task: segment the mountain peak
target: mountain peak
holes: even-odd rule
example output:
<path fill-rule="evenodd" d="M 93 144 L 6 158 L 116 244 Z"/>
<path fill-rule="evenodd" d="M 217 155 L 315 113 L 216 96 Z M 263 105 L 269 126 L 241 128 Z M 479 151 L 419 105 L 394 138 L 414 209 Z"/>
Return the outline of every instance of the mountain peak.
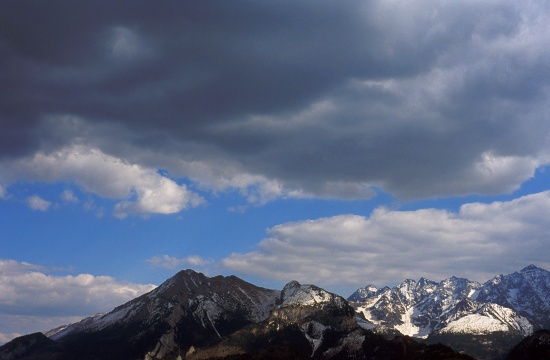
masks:
<path fill-rule="evenodd" d="M 531 264 L 527 266 L 520 271 L 520 272 L 524 273 L 522 272 L 527 272 L 539 270 L 543 270 L 542 269 L 532 264 Z"/>
<path fill-rule="evenodd" d="M 375 285 L 369 284 L 362 288 L 357 289 L 353 294 L 348 297 L 348 301 L 356 302 L 360 302 L 365 301 L 369 298 L 376 295 L 379 291 L 381 291 L 385 289 L 378 289 Z"/>
<path fill-rule="evenodd" d="M 411 286 L 412 286 L 416 285 L 416 281 L 412 279 L 407 279 L 403 281 L 400 285 L 400 287 Z"/>
<path fill-rule="evenodd" d="M 162 293 L 164 297 L 170 298 L 176 295 L 182 291 L 185 291 L 190 293 L 201 292 L 210 285 L 209 278 L 203 274 L 190 269 L 180 271 L 170 278 L 168 279 L 150 293 L 154 296 L 158 296 Z"/>
<path fill-rule="evenodd" d="M 283 287 L 283 291 L 285 291 L 285 289 L 293 289 L 301 287 L 301 285 L 298 281 L 294 280 L 292 280 Z"/>
<path fill-rule="evenodd" d="M 423 277 L 422 277 L 418 280 L 418 284 L 421 286 L 424 286 L 426 284 L 433 283 L 432 281 Z"/>
<path fill-rule="evenodd" d="M 202 273 L 195 271 L 191 269 L 186 269 L 180 271 L 173 276 L 171 277 L 174 278 L 207 278 L 205 277 L 207 276 Z M 170 280 L 169 278 L 167 281 Z"/>
<path fill-rule="evenodd" d="M 280 299 L 281 304 L 285 299 L 289 298 L 295 294 L 302 286 L 298 281 L 293 280 L 286 284 L 283 288 L 281 292 Z"/>

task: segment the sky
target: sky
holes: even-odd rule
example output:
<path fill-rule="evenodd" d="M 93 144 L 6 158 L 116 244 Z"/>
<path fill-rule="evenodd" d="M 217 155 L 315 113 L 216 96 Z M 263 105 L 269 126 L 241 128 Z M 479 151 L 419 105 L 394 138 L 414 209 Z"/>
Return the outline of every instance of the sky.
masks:
<path fill-rule="evenodd" d="M 533 264 L 550 270 L 550 108 L 550 3 L 543 1 L 304 1 L 59 1 L 0 1 L 0 344 L 22 334 L 46 330 L 100 312 L 104 312 L 154 288 L 180 270 L 190 268 L 210 276 L 234 274 L 257 285 L 280 290 L 290 280 L 315 284 L 346 297 L 359 287 L 395 285 L 407 278 L 439 281 L 454 275 L 482 282 Z"/>

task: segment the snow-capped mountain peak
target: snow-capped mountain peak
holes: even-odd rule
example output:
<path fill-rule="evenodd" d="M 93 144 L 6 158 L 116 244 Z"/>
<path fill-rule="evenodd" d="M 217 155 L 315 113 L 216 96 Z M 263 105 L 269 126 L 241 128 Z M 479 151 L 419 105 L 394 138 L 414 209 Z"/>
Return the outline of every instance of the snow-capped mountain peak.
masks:
<path fill-rule="evenodd" d="M 422 277 L 418 282 L 409 279 L 394 288 L 374 289 L 371 286 L 359 289 L 348 298 L 358 313 L 358 322 L 365 327 L 381 331 L 396 330 L 406 335 L 424 337 L 436 331 L 485 333 L 493 331 L 504 331 L 517 333 L 523 336 L 532 333 L 534 329 L 550 325 L 550 273 L 533 265 L 529 265 L 520 271 L 509 275 L 499 275 L 483 284 L 454 276 L 437 283 Z M 477 321 L 479 327 L 473 330 Z"/>
<path fill-rule="evenodd" d="M 363 288 L 360 288 L 349 297 L 348 300 L 354 302 L 361 302 L 378 294 L 387 290 L 389 290 L 389 287 L 385 287 L 380 289 L 373 285 L 369 284 Z"/>
<path fill-rule="evenodd" d="M 529 265 L 520 271 L 507 275 L 498 275 L 483 284 L 477 295 L 476 300 L 482 302 L 491 302 L 514 310 L 531 321 L 535 328 L 548 328 L 550 325 L 550 292 L 550 272 L 532 265 Z"/>
<path fill-rule="evenodd" d="M 314 285 L 302 285 L 296 281 L 292 281 L 285 286 L 281 292 L 280 301 L 279 299 L 280 306 L 297 305 L 303 306 L 316 305 L 323 305 L 327 303 L 333 302 L 348 303 L 343 298 L 335 294 L 329 292 Z"/>

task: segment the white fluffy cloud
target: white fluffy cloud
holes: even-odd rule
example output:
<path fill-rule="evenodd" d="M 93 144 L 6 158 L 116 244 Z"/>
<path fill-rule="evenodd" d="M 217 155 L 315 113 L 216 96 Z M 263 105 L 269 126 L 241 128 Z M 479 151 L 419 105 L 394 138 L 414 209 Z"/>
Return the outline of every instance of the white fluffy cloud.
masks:
<path fill-rule="evenodd" d="M 89 274 L 84 274 L 61 276 L 50 275 L 46 273 L 44 268 L 36 265 L 9 260 L 0 260 L 0 312 L 5 314 L 20 315 L 43 315 L 84 316 L 104 311 L 109 311 L 113 308 L 148 291 L 152 290 L 155 286 L 120 282 L 110 276 L 96 276 Z"/>
<path fill-rule="evenodd" d="M 79 200 L 74 193 L 70 190 L 64 190 L 61 195 L 61 197 L 63 200 L 63 201 L 71 203 L 75 203 L 79 202 Z"/>
<path fill-rule="evenodd" d="M 124 217 L 132 213 L 150 214 L 155 213 L 167 214 L 179 212 L 183 209 L 200 205 L 204 201 L 199 195 L 187 189 L 186 185 L 180 185 L 151 168 L 129 163 L 123 160 L 104 153 L 100 150 L 82 145 L 74 145 L 49 153 L 39 152 L 32 156 L 15 161 L 6 161 L 0 165 L 6 181 L 15 181 L 19 179 L 27 179 L 33 181 L 53 182 L 60 181 L 71 181 L 86 191 L 108 198 L 124 199 L 115 206 L 115 216 Z M 28 198 L 28 203 L 33 209 L 45 211 L 51 204 L 37 196 Z M 75 197 L 66 192 L 63 199 L 74 201 Z"/>
<path fill-rule="evenodd" d="M 319 285 L 358 287 L 370 283 L 378 285 L 392 284 L 408 277 L 416 278 L 422 276 L 438 281 L 452 275 L 468 277 L 481 282 L 501 272 L 513 272 L 531 263 L 550 268 L 550 251 L 548 246 L 550 229 L 547 220 L 550 216 L 550 192 L 542 192 L 506 202 L 495 202 L 490 204 L 474 203 L 463 205 L 457 213 L 436 209 L 427 209 L 412 211 L 399 211 L 382 208 L 376 210 L 368 217 L 348 215 L 282 224 L 268 230 L 269 237 L 259 243 L 257 251 L 241 254 L 235 253 L 221 261 L 222 265 L 239 273 L 258 275 L 265 278 L 286 281 L 293 279 L 315 283 Z"/>
<path fill-rule="evenodd" d="M 39 211 L 47 211 L 50 207 L 53 204 L 37 195 L 34 195 L 28 198 L 27 199 L 27 203 L 31 209 Z"/>
<path fill-rule="evenodd" d="M 0 274 L 7 276 L 20 274 L 25 272 L 38 271 L 43 271 L 46 269 L 39 265 L 27 263 L 28 262 L 19 262 L 14 260 L 6 259 L 0 259 Z"/>
<path fill-rule="evenodd" d="M 83 317 L 100 312 L 110 311 L 115 307 L 155 288 L 152 284 L 138 284 L 126 282 L 121 282 L 109 276 L 96 276 L 89 274 L 84 274 L 61 276 L 47 274 L 48 269 L 39 265 L 5 259 L 0 259 L 0 342 L 5 342 L 21 334 L 39 330 L 45 331 L 60 325 L 76 321 Z"/>

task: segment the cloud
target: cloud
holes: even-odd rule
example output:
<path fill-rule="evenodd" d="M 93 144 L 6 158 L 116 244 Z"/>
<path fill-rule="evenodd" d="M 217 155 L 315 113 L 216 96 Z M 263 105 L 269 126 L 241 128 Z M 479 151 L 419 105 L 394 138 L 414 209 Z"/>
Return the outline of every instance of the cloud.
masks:
<path fill-rule="evenodd" d="M 170 269 L 176 269 L 186 267 L 190 267 L 195 268 L 200 267 L 204 267 L 214 263 L 214 259 L 206 259 L 196 255 L 191 255 L 184 258 L 179 258 L 166 255 L 159 256 L 154 256 L 146 260 L 151 266 L 159 268 Z"/>
<path fill-rule="evenodd" d="M 0 311 L 3 315 L 22 316 L 37 316 L 48 317 L 87 316 L 100 312 L 110 311 L 115 307 L 155 288 L 154 285 L 137 284 L 125 282 L 120 282 L 110 276 L 96 276 L 89 274 L 84 274 L 61 276 L 49 275 L 43 271 L 47 270 L 41 266 L 9 260 L 0 260 Z"/>
<path fill-rule="evenodd" d="M 406 278 L 417 278 L 423 276 L 437 281 L 455 275 L 484 282 L 496 274 L 516 271 L 531 263 L 548 268 L 550 255 L 548 248 L 548 234 L 550 230 L 546 220 L 550 214 L 550 192 L 543 192 L 504 202 L 464 204 L 457 213 L 436 209 L 425 209 L 413 211 L 402 211 L 378 208 L 368 218 L 356 215 L 345 215 L 283 224 L 268 229 L 269 237 L 258 243 L 257 250 L 247 253 L 234 253 L 220 262 L 223 266 L 239 273 L 259 276 L 280 281 L 298 280 L 324 286 L 332 286 L 349 289 L 372 283 L 379 286 L 399 282 Z"/>
<path fill-rule="evenodd" d="M 132 30 L 122 26 L 112 29 L 111 51 L 113 56 L 117 58 L 134 58 L 146 52 L 145 47 L 138 35 Z"/>
<path fill-rule="evenodd" d="M 36 195 L 34 195 L 28 198 L 27 199 L 27 203 L 31 209 L 44 212 L 48 210 L 52 204 L 51 202 L 47 201 Z"/>
<path fill-rule="evenodd" d="M 15 275 L 27 272 L 38 271 L 44 271 L 47 269 L 44 267 L 39 265 L 7 259 L 0 259 L 0 273 L 4 275 Z"/>
<path fill-rule="evenodd" d="M 94 157 L 132 174 L 147 173 L 147 184 L 138 183 L 134 200 L 123 200 L 115 210 L 120 217 L 133 212 L 171 214 L 195 203 L 189 191 L 160 176 L 150 175 L 152 169 L 163 169 L 213 191 L 237 189 L 248 202 L 260 204 L 279 198 L 302 197 L 366 199 L 380 189 L 404 198 L 511 192 L 532 176 L 535 169 L 549 162 L 549 124 L 546 120 L 550 102 L 549 49 L 540 46 L 549 36 L 550 10 L 546 4 L 509 1 L 462 2 L 430 1 L 423 2 L 351 1 L 340 7 L 328 1 L 309 3 L 286 1 L 270 4 L 242 0 L 232 4 L 168 3 L 161 7 L 150 5 L 122 5 L 99 1 L 80 7 L 65 1 L 54 1 L 31 16 L 18 1 L 1 4 L 2 37 L 2 77 L 11 94 L 0 99 L 0 159 L 16 163 L 25 159 L 48 162 L 57 151 L 64 155 L 77 142 L 96 150 Z M 64 170 L 56 174 L 55 179 L 76 177 L 82 186 L 103 196 L 125 199 L 128 195 L 128 181 L 103 186 L 81 167 L 78 174 Z M 105 182 L 119 179 L 116 171 Z"/>
<path fill-rule="evenodd" d="M 0 344 L 3 344 L 8 342 L 15 338 L 20 336 L 24 334 L 16 333 L 0 333 Z"/>
<path fill-rule="evenodd" d="M 79 200 L 71 190 L 64 190 L 61 195 L 61 198 L 66 202 L 73 203 L 77 203 Z"/>
<path fill-rule="evenodd" d="M 168 214 L 178 212 L 186 208 L 200 205 L 203 201 L 202 197 L 157 172 L 153 169 L 130 163 L 110 155 L 106 154 L 99 150 L 81 145 L 75 145 L 49 153 L 39 152 L 32 156 L 23 158 L 15 162 L 8 162 L 3 165 L 7 179 L 13 181 L 19 178 L 45 182 L 70 181 L 87 191 L 106 198 L 123 199 L 114 207 L 115 215 L 121 218 L 133 213 L 149 214 L 153 213 Z M 29 200 L 29 204 L 33 209 L 46 211 L 51 204 L 34 195 Z M 65 193 L 65 200 L 71 194 Z"/>

